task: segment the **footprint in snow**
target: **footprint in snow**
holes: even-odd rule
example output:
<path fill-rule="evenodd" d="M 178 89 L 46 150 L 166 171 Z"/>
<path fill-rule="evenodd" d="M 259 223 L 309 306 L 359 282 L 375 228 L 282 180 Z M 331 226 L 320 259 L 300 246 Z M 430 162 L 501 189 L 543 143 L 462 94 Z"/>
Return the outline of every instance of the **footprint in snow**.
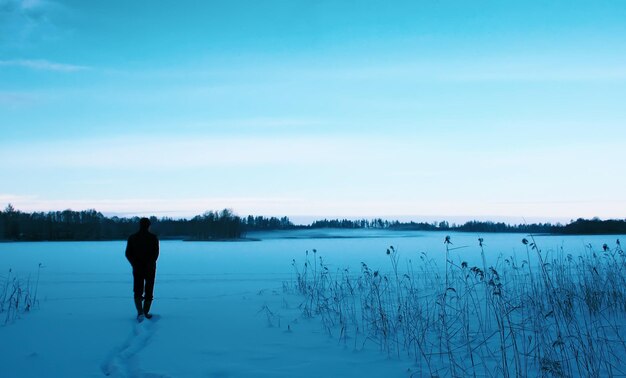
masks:
<path fill-rule="evenodd" d="M 157 323 L 160 318 L 159 315 L 153 315 L 152 319 L 143 321 L 139 323 L 133 320 L 133 327 L 132 331 L 125 341 L 118 347 L 112 350 L 108 357 L 101 365 L 102 372 L 107 376 L 121 378 L 167 378 L 167 375 L 145 372 L 142 371 L 139 365 L 138 354 L 142 350 L 149 344 L 150 340 L 158 328 Z"/>

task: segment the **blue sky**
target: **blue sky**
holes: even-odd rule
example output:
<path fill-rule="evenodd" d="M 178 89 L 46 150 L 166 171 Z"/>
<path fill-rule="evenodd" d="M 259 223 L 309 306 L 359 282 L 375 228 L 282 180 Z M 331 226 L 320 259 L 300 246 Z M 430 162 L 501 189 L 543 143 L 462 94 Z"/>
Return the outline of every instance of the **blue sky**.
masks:
<path fill-rule="evenodd" d="M 240 214 L 307 216 L 393 216 L 416 219 L 487 218 L 512 220 L 566 220 L 579 217 L 623 218 L 626 214 L 624 147 L 626 139 L 626 6 L 622 1 L 471 1 L 165 1 L 161 2 L 0 0 L 0 201 L 26 211 L 94 208 L 109 213 L 185 216 L 228 207 Z"/>

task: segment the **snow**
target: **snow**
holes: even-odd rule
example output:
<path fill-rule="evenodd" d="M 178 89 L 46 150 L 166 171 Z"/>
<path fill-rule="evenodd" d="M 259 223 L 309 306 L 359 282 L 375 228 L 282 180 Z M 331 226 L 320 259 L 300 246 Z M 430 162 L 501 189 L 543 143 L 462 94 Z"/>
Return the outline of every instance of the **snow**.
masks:
<path fill-rule="evenodd" d="M 124 257 L 124 242 L 0 243 L 0 284 L 10 268 L 23 280 L 35 281 L 38 264 L 42 263 L 38 288 L 39 306 L 0 327 L 0 375 L 4 377 L 99 377 L 107 375 L 114 377 L 388 377 L 427 376 L 427 372 L 408 357 L 390 357 L 371 344 L 355 347 L 328 336 L 318 318 L 305 318 L 298 306 L 303 300 L 297 294 L 283 291 L 283 283 L 295 280 L 292 259 L 300 264 L 304 261 L 305 251 L 315 249 L 334 270 L 348 268 L 358 272 L 362 261 L 375 269 L 391 270 L 385 251 L 391 244 L 398 249 L 401 264 L 425 251 L 443 265 L 445 250 L 443 243 L 444 233 L 430 232 L 347 231 L 321 230 L 312 235 L 295 232 L 261 233 L 249 236 L 263 239 L 257 242 L 196 242 L 162 241 L 153 308 L 154 318 L 137 324 L 133 303 L 130 267 Z M 619 236 L 543 236 L 536 239 L 547 250 L 564 250 L 583 253 L 588 243 L 598 250 L 604 243 L 614 243 Z M 484 234 L 488 262 L 495 263 L 500 254 L 508 256 L 524 251 L 521 234 Z M 468 246 L 453 252 L 451 259 L 479 264 L 481 259 L 477 241 L 478 235 L 451 233 L 454 246 Z"/>

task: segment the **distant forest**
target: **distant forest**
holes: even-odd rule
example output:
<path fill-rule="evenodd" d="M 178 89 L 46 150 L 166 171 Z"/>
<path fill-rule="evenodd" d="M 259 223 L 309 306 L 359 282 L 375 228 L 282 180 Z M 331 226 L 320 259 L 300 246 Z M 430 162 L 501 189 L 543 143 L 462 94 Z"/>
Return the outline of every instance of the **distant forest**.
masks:
<path fill-rule="evenodd" d="M 473 232 L 484 233 L 529 233 L 576 234 L 626 234 L 626 219 L 622 220 L 579 219 L 566 225 L 543 223 L 512 225 L 500 222 L 480 221 L 471 221 L 461 224 L 450 224 L 446 221 L 429 223 L 404 222 L 375 219 L 350 220 L 346 219 L 318 220 L 309 225 L 295 225 L 288 217 L 238 216 L 228 209 L 218 211 L 209 211 L 189 219 L 157 218 L 151 216 L 152 230 L 162 239 L 203 240 L 233 240 L 245 238 L 247 232 L 258 231 L 329 228 L 354 229 L 372 229 Z M 73 211 L 36 212 L 30 213 L 18 211 L 10 203 L 0 214 L 0 240 L 17 241 L 65 241 L 124 240 L 138 229 L 139 217 L 108 217 L 95 210 Z"/>

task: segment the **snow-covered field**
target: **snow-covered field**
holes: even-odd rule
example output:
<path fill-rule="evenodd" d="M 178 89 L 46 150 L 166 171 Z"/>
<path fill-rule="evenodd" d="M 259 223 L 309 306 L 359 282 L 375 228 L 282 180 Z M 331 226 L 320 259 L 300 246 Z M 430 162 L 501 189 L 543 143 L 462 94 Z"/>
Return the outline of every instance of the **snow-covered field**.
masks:
<path fill-rule="evenodd" d="M 33 295 L 38 274 L 37 302 L 33 309 L 5 323 L 6 311 L 0 314 L 0 377 L 93 377 L 106 375 L 120 377 L 384 377 L 430 376 L 429 370 L 420 360 L 405 353 L 389 353 L 378 343 L 365 337 L 356 344 L 329 334 L 329 327 L 317 317 L 304 317 L 302 305 L 304 298 L 298 291 L 293 259 L 301 274 L 306 251 L 316 250 L 315 258 L 322 257 L 324 265 L 333 273 L 348 270 L 358 276 L 364 261 L 373 271 L 392 272 L 392 265 L 386 251 L 393 244 L 402 271 L 409 260 L 418 266 L 423 251 L 444 274 L 445 254 L 444 233 L 322 230 L 302 232 L 263 233 L 248 236 L 263 239 L 255 242 L 196 242 L 162 241 L 153 306 L 154 319 L 138 324 L 134 316 L 130 267 L 124 257 L 125 242 L 0 243 L 0 285 L 16 276 L 24 289 L 28 280 Z M 542 236 L 535 239 L 546 256 L 563 253 L 575 256 L 601 251 L 605 242 L 613 249 L 618 236 Z M 487 266 L 500 264 L 506 259 L 528 259 L 520 234 L 483 234 Z M 471 265 L 483 266 L 477 234 L 452 233 L 450 259 L 458 265 L 464 261 Z M 474 370 L 477 376 L 499 376 L 496 367 L 489 374 L 484 368 Z M 454 371 L 445 366 L 435 368 L 442 375 L 450 375 Z M 608 369 L 617 377 L 621 371 Z M 533 254 L 530 264 L 538 264 Z M 528 375 L 547 373 L 537 370 Z M 445 365 L 444 359 L 432 363 Z"/>

